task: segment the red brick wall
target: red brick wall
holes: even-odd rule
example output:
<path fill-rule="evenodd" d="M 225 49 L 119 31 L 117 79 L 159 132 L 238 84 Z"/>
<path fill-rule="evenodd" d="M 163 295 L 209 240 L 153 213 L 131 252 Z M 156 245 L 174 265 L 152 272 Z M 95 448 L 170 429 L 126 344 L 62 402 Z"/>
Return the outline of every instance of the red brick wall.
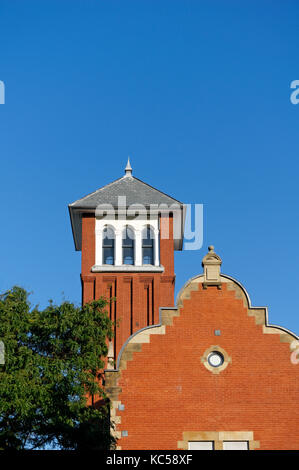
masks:
<path fill-rule="evenodd" d="M 91 267 L 95 264 L 95 219 L 94 215 L 86 214 L 82 216 L 82 243 L 81 266 L 81 271 L 82 275 L 90 274 Z"/>
<path fill-rule="evenodd" d="M 173 228 L 173 217 L 168 217 L 164 216 L 160 218 L 160 260 L 161 264 L 165 267 L 165 275 L 173 275 L 174 271 L 174 251 Z"/>
<path fill-rule="evenodd" d="M 122 422 L 116 430 L 128 430 L 128 436 L 120 439 L 119 444 L 122 449 L 177 449 L 177 442 L 183 440 L 183 431 L 254 431 L 254 440 L 260 441 L 260 449 L 299 449 L 299 409 L 298 404 L 299 380 L 299 365 L 291 364 L 289 343 L 280 342 L 280 334 L 264 334 L 262 325 L 257 325 L 254 316 L 248 316 L 243 300 L 236 298 L 234 290 L 228 290 L 224 283 L 221 291 L 212 286 L 205 290 L 200 285 L 199 291 L 191 291 L 191 298 L 184 300 L 179 316 L 174 318 L 172 326 L 166 326 L 166 335 L 150 335 L 150 343 L 142 344 L 142 351 L 133 353 L 133 360 L 127 360 L 127 370 L 122 370 L 118 384 L 122 390 L 117 399 L 126 406 L 124 411 L 116 411 Z M 217 345 L 224 349 L 232 360 L 225 370 L 216 375 L 207 370 L 201 362 L 202 355 L 211 345 Z M 215 336 L 214 329 L 221 330 L 221 336 Z"/>

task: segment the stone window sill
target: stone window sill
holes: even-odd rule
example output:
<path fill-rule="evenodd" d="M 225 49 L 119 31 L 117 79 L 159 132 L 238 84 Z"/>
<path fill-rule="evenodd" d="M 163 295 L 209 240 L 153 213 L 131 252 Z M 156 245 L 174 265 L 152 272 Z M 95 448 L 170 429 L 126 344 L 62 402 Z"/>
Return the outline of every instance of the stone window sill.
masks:
<path fill-rule="evenodd" d="M 95 273 L 98 272 L 151 272 L 156 273 L 154 272 L 160 273 L 164 272 L 164 267 L 162 266 L 146 265 L 139 266 L 131 265 L 122 265 L 118 266 L 114 265 L 94 265 L 91 269 L 91 271 Z"/>

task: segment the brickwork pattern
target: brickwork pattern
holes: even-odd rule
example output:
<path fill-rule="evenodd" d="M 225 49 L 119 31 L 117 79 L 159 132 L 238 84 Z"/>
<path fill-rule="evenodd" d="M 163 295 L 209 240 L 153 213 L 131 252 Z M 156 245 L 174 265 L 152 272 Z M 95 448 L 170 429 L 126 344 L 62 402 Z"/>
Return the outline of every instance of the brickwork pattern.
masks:
<path fill-rule="evenodd" d="M 117 424 L 118 446 L 122 449 L 179 449 L 187 433 L 214 432 L 243 432 L 252 433 L 254 441 L 260 449 L 299 449 L 299 414 L 298 403 L 299 381 L 299 367 L 290 362 L 290 344 L 295 338 L 283 330 L 266 326 L 265 309 L 250 307 L 244 291 L 235 283 L 224 279 L 221 290 L 213 286 L 203 289 L 200 277 L 190 283 L 183 291 L 178 302 L 178 309 L 162 310 L 162 325 L 158 334 L 153 334 L 154 327 L 136 335 L 133 343 L 129 342 L 124 351 L 118 372 L 111 373 L 115 404 L 124 404 L 123 412 L 114 405 L 113 410 Z M 203 355 L 214 344 L 226 351 L 232 361 L 218 374 L 211 373 L 200 360 Z M 121 431 L 127 431 L 127 437 L 121 437 Z M 220 330 L 220 336 L 215 336 L 215 330 Z M 144 336 L 138 342 L 139 334 Z"/>

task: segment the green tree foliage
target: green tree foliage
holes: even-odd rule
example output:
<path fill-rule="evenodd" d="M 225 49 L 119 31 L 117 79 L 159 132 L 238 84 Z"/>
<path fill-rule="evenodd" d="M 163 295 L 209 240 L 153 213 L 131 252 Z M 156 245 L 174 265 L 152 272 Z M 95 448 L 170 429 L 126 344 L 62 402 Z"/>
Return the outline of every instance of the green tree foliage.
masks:
<path fill-rule="evenodd" d="M 62 449 L 89 450 L 108 449 L 113 440 L 110 434 L 109 413 L 108 403 L 102 390 L 101 370 L 104 365 L 102 358 L 107 355 L 107 339 L 112 337 L 112 324 L 105 310 L 108 301 L 103 298 L 85 305 L 81 309 L 66 301 L 57 306 L 50 302 L 48 307 L 43 310 L 31 308 L 28 299 L 28 293 L 20 287 L 14 287 L 0 297 L 0 338 L 5 344 L 5 364 L 0 366 L 0 449 L 39 449 L 53 445 Z"/>

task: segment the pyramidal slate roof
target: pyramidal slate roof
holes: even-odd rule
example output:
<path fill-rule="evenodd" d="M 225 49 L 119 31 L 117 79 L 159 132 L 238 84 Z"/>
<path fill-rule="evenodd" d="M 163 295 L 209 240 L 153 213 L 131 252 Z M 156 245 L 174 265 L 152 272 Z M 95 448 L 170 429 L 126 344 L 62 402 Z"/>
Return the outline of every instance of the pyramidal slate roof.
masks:
<path fill-rule="evenodd" d="M 124 174 L 124 176 L 116 180 L 72 203 L 68 205 L 70 214 L 72 227 L 76 249 L 81 249 L 81 217 L 83 212 L 88 211 L 95 211 L 98 206 L 102 204 L 108 204 L 118 208 L 119 196 L 126 196 L 126 207 L 135 204 L 141 204 L 147 208 L 151 205 L 158 204 L 166 204 L 169 206 L 174 204 L 178 205 L 183 209 L 184 204 L 177 200 L 133 176 L 129 159 Z"/>
<path fill-rule="evenodd" d="M 129 206 L 133 204 L 141 204 L 147 207 L 152 204 L 183 204 L 183 203 L 158 190 L 137 178 L 126 174 L 126 175 L 69 205 L 70 207 L 77 208 L 95 209 L 100 204 L 110 204 L 117 208 L 118 202 L 118 196 L 126 196 L 126 205 Z"/>

